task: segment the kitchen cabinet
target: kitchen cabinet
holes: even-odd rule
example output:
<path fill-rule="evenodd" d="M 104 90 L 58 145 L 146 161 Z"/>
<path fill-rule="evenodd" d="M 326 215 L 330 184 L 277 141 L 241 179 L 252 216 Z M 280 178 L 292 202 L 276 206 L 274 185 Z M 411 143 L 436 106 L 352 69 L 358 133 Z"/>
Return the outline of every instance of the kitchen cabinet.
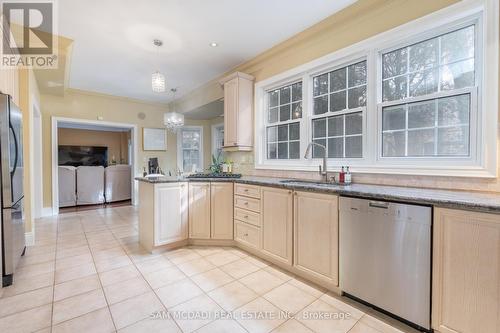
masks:
<path fill-rule="evenodd" d="M 262 253 L 271 257 L 287 265 L 292 265 L 293 211 L 293 196 L 291 190 L 268 187 L 262 187 L 261 193 L 262 197 L 262 225 L 261 229 L 262 237 Z"/>
<path fill-rule="evenodd" d="M 188 239 L 188 212 L 187 208 L 188 194 L 187 184 L 182 182 L 176 183 L 154 184 L 141 182 L 139 186 L 140 201 L 139 212 L 139 237 L 141 245 L 151 252 L 155 247 L 171 244 Z"/>
<path fill-rule="evenodd" d="M 338 286 L 338 216 L 338 195 L 320 194 L 308 192 L 294 192 L 294 267 L 298 270 L 313 278 L 334 286 Z"/>
<path fill-rule="evenodd" d="M 224 92 L 224 149 L 232 151 L 252 151 L 253 143 L 253 77 L 247 74 L 239 72 L 236 72 L 218 82 L 223 86 Z"/>
<path fill-rule="evenodd" d="M 477 333 L 500 332 L 500 215 L 439 208 L 435 208 L 434 212 L 433 259 L 433 271 L 432 322 L 434 330 L 444 333 Z"/>
<path fill-rule="evenodd" d="M 242 184 L 235 183 L 234 188 L 234 239 L 239 244 L 259 250 L 261 249 L 261 187 L 252 185 Z"/>
<path fill-rule="evenodd" d="M 189 185 L 189 237 L 199 239 L 210 239 L 211 235 L 211 216 L 210 211 L 211 207 L 210 182 L 191 182 Z"/>
<path fill-rule="evenodd" d="M 211 239 L 233 239 L 233 183 L 212 182 L 210 185 L 211 203 L 211 217 L 210 221 L 211 225 Z"/>

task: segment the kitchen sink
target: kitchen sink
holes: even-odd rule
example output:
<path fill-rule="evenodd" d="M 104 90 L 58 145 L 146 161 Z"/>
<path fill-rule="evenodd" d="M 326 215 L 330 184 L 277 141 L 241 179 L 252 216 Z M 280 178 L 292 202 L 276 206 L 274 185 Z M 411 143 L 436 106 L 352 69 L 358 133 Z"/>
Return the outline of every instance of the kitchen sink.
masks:
<path fill-rule="evenodd" d="M 322 181 L 318 181 L 300 180 L 296 180 L 289 179 L 285 180 L 281 180 L 280 183 L 294 185 L 309 185 L 324 186 L 328 186 L 337 185 L 334 183 L 329 183 Z"/>

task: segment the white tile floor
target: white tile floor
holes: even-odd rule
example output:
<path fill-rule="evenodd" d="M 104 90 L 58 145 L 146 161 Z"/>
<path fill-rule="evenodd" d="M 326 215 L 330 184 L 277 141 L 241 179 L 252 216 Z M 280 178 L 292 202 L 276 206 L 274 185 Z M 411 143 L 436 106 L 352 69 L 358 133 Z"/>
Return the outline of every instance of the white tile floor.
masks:
<path fill-rule="evenodd" d="M 345 299 L 326 292 L 279 270 L 275 267 L 236 248 L 210 247 L 187 247 L 159 254 L 149 254 L 140 247 L 137 240 L 137 211 L 132 207 L 119 207 L 63 214 L 59 216 L 36 221 L 36 245 L 28 248 L 15 277 L 15 284 L 0 290 L 0 332 L 228 332 L 291 332 L 366 333 L 411 331 L 405 326 Z"/>

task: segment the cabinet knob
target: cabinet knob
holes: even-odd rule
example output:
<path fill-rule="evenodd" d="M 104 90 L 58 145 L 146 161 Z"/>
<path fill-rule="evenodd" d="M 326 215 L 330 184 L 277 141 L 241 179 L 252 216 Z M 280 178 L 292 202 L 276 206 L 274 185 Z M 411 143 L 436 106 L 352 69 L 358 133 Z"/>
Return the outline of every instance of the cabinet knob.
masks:
<path fill-rule="evenodd" d="M 244 189 L 244 192 L 248 192 L 248 189 Z"/>
<path fill-rule="evenodd" d="M 246 233 L 243 235 L 247 237 L 248 235 L 248 233 Z"/>
<path fill-rule="evenodd" d="M 244 218 L 247 219 L 248 219 L 248 215 L 245 215 Z"/>
<path fill-rule="evenodd" d="M 244 202 L 244 205 L 248 205 L 250 203 L 248 202 Z"/>

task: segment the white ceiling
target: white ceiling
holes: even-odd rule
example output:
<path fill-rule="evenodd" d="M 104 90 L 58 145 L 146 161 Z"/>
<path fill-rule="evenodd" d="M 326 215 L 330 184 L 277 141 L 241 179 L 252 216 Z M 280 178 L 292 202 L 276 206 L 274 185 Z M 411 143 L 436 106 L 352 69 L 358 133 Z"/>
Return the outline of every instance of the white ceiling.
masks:
<path fill-rule="evenodd" d="M 177 98 L 213 79 L 234 67 L 353 3 L 356 0 L 141 0 L 58 0 L 59 12 L 59 34 L 74 40 L 69 84 L 70 88 L 80 89 L 156 102 L 168 102 L 171 98 L 170 87 L 178 87 Z M 151 73 L 157 69 L 166 75 L 167 93 L 152 93 L 151 88 Z M 156 37 L 164 42 L 159 55 L 152 42 Z M 215 48 L 208 46 L 213 40 L 220 45 Z"/>

